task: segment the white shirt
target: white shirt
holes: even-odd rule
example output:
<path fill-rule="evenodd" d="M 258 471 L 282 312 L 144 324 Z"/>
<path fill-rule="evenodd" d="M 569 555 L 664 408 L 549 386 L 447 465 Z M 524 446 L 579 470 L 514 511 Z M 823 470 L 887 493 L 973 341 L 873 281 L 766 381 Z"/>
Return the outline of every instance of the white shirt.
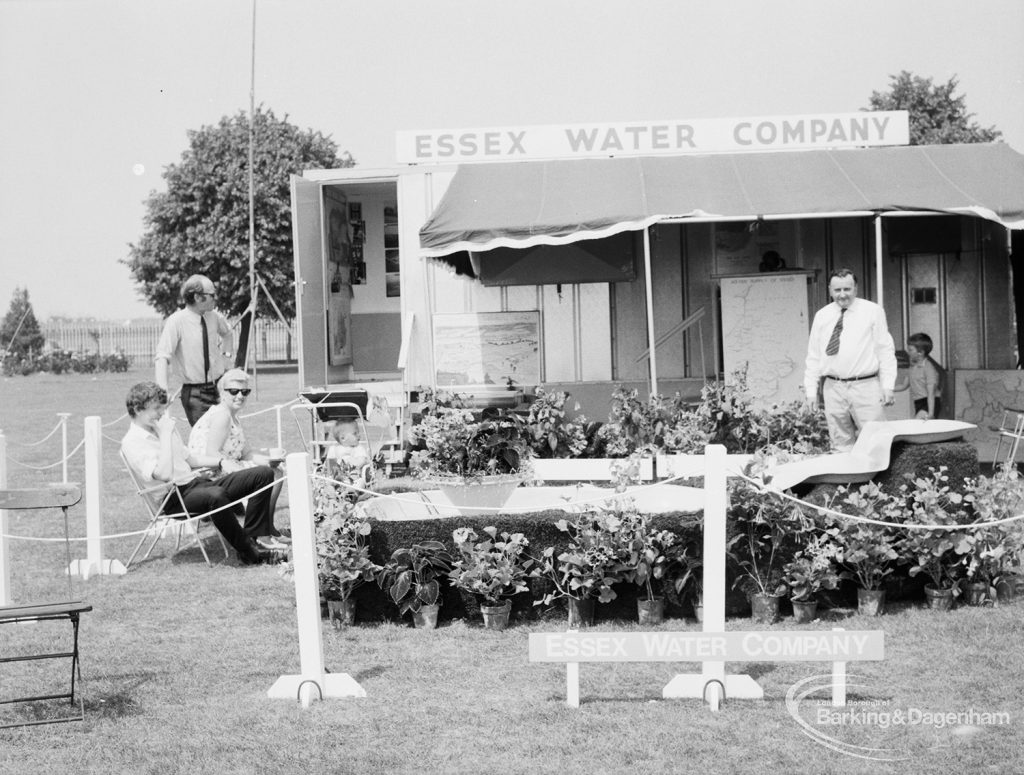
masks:
<path fill-rule="evenodd" d="M 198 384 L 216 381 L 230 366 L 223 351 L 231 349 L 230 326 L 226 318 L 218 312 L 212 311 L 205 313 L 209 346 L 209 372 L 204 376 L 202 331 L 199 314 L 187 308 L 182 308 L 168 317 L 157 345 L 155 360 L 163 359 L 172 364 L 173 369 L 185 384 Z"/>
<path fill-rule="evenodd" d="M 121 449 L 129 465 L 145 482 L 148 487 L 164 483 L 154 477 L 154 472 L 159 463 L 161 451 L 161 442 L 157 435 L 132 422 L 121 443 Z M 176 432 L 172 436 L 172 448 L 173 466 L 172 481 L 177 484 L 184 484 L 194 479 L 197 475 L 187 461 L 187 454 L 184 444 Z"/>
<path fill-rule="evenodd" d="M 819 378 L 823 376 L 847 378 L 878 374 L 882 389 L 890 391 L 894 390 L 897 371 L 894 343 L 888 328 L 884 310 L 878 304 L 856 297 L 845 313 L 838 354 L 830 356 L 825 354 L 829 340 L 841 313 L 839 305 L 833 302 L 820 309 L 813 319 L 808 344 L 805 368 L 805 391 L 808 401 L 816 400 Z"/>

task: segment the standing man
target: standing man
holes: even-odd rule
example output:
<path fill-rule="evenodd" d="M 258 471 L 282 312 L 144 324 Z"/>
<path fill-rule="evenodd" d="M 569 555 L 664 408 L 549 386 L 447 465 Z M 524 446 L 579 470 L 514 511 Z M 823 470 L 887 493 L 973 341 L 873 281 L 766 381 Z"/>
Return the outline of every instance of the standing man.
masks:
<path fill-rule="evenodd" d="M 181 296 L 186 306 L 168 317 L 158 343 L 155 358 L 155 381 L 163 390 L 168 390 L 168 368 L 173 360 L 175 372 L 182 378 L 181 399 L 189 424 L 194 425 L 199 418 L 220 399 L 215 383 L 229 366 L 228 356 L 232 346 L 231 330 L 227 319 L 213 309 L 216 305 L 216 289 L 211 280 L 202 275 L 193 275 L 186 280 L 181 289 Z"/>
<path fill-rule="evenodd" d="M 884 310 L 877 304 L 857 297 L 857 278 L 851 270 L 844 268 L 832 272 L 829 278 L 829 293 L 833 301 L 818 311 L 813 319 L 806 358 L 805 379 L 805 392 L 808 405 L 816 408 L 819 382 L 823 377 L 824 407 L 832 445 L 835 450 L 845 453 L 853 447 L 860 429 L 869 421 L 885 421 L 884 406 L 892 405 L 897 369 L 893 340 L 888 330 Z"/>

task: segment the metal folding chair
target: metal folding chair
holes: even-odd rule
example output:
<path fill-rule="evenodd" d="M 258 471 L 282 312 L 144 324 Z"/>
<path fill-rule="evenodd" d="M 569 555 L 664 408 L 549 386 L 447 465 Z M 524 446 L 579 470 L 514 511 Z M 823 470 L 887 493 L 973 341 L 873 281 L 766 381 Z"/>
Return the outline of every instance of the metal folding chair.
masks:
<path fill-rule="evenodd" d="M 994 455 L 994 464 L 1015 465 L 1021 441 L 1024 437 L 1024 411 L 1015 409 L 1005 409 L 1003 415 L 1002 422 L 998 428 L 991 428 L 998 434 L 996 449 Z"/>
<path fill-rule="evenodd" d="M 43 660 L 64 659 L 70 660 L 70 691 L 0 699 L 0 705 L 19 703 L 35 703 L 66 698 L 74 707 L 76 681 L 81 682 L 79 659 L 79 623 L 81 614 L 92 610 L 92 606 L 85 602 L 73 599 L 70 572 L 67 576 L 68 600 L 58 602 L 0 606 L 0 625 L 65 620 L 70 622 L 72 629 L 72 647 L 70 651 L 50 651 L 14 654 L 5 646 L 0 665 Z M 0 490 L 0 509 L 8 510 L 61 508 L 64 519 L 64 532 L 67 563 L 71 567 L 67 509 L 81 500 L 81 490 L 75 485 L 58 485 L 49 488 L 18 490 Z M 54 718 L 36 718 L 0 724 L 0 728 L 5 728 L 84 720 L 84 699 L 79 692 L 78 713 Z M 0 680 L 0 687 L 9 685 L 6 680 Z M 47 649 L 53 649 L 53 642 L 47 642 Z"/>
<path fill-rule="evenodd" d="M 125 565 L 126 570 L 131 564 L 147 539 L 152 536 L 152 540 L 141 560 L 147 559 L 159 541 L 169 530 L 175 534 L 175 555 L 182 549 L 182 533 L 189 533 L 193 536 L 207 564 L 213 566 L 199 532 L 199 526 L 203 523 L 191 519 L 189 514 L 184 508 L 184 501 L 177 485 L 170 483 L 163 483 L 148 487 L 121 452 L 121 459 L 132 480 L 138 494 L 145 505 L 150 518 L 149 524 Z M 226 560 L 230 555 L 228 545 L 219 531 L 215 531 L 224 551 Z"/>

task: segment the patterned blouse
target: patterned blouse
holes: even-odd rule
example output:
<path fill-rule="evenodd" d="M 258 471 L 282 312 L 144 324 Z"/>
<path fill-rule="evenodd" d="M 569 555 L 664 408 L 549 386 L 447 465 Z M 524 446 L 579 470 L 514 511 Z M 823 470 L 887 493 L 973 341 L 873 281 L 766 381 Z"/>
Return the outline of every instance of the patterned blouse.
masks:
<path fill-rule="evenodd" d="M 237 462 L 234 468 L 248 467 L 254 464 L 250 461 L 241 461 L 247 447 L 245 435 L 240 423 L 234 418 L 230 416 L 230 412 L 225 405 L 219 403 L 203 414 L 193 427 L 190 433 L 188 444 L 189 451 L 194 455 L 205 455 L 207 448 L 207 440 L 212 422 L 216 417 L 216 413 L 227 413 L 229 417 L 228 434 L 219 452 L 225 459 Z"/>

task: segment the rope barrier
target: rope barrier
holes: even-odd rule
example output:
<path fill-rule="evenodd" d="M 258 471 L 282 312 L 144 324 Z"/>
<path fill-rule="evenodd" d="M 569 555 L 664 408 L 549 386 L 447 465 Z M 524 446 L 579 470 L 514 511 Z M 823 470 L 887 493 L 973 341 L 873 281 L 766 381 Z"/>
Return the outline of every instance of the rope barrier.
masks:
<path fill-rule="evenodd" d="M 116 424 L 120 422 L 124 419 L 128 417 L 128 413 L 126 412 L 114 420 L 108 423 L 104 423 L 101 427 L 109 427 Z"/>
<path fill-rule="evenodd" d="M 767 488 L 762 481 L 738 473 L 735 475 L 757 488 L 760 492 L 773 494 L 806 508 L 814 510 L 821 514 L 826 514 L 847 520 L 889 528 L 912 530 L 943 530 L 954 531 L 978 529 L 983 529 L 1024 519 L 1024 513 L 1002 519 L 965 524 L 947 525 L 907 523 L 897 523 L 849 514 L 832 509 L 828 507 L 810 503 L 784 492 Z"/>
<path fill-rule="evenodd" d="M 8 461 L 25 468 L 38 471 L 46 470 L 61 465 L 72 457 L 85 443 L 84 437 L 75 448 L 70 451 L 67 455 L 54 463 L 41 466 L 35 466 L 21 462 L 9 456 L 7 458 Z"/>
<path fill-rule="evenodd" d="M 278 404 L 246 414 L 240 414 L 238 419 L 243 419 L 256 416 L 268 412 L 273 411 L 290 406 L 301 399 L 297 397 L 283 404 Z"/>
<path fill-rule="evenodd" d="M 205 513 L 183 519 L 174 519 L 173 525 L 182 525 L 189 522 L 197 522 L 219 512 L 241 504 L 247 499 L 275 486 L 282 480 L 277 479 L 243 497 Z M 65 538 L 49 538 L 17 535 L 11 534 L 0 534 L 0 537 L 17 540 L 47 543 L 65 542 Z M 115 539 L 142 535 L 150 533 L 153 529 L 151 525 L 144 529 L 121 533 L 100 536 L 99 540 Z M 92 537 L 75 537 L 67 539 L 71 541 L 88 541 Z"/>
<path fill-rule="evenodd" d="M 59 430 L 64 421 L 63 419 L 58 421 L 55 427 L 43 438 L 35 442 L 29 443 L 11 442 L 23 447 L 32 447 L 37 446 L 45 442 Z"/>

